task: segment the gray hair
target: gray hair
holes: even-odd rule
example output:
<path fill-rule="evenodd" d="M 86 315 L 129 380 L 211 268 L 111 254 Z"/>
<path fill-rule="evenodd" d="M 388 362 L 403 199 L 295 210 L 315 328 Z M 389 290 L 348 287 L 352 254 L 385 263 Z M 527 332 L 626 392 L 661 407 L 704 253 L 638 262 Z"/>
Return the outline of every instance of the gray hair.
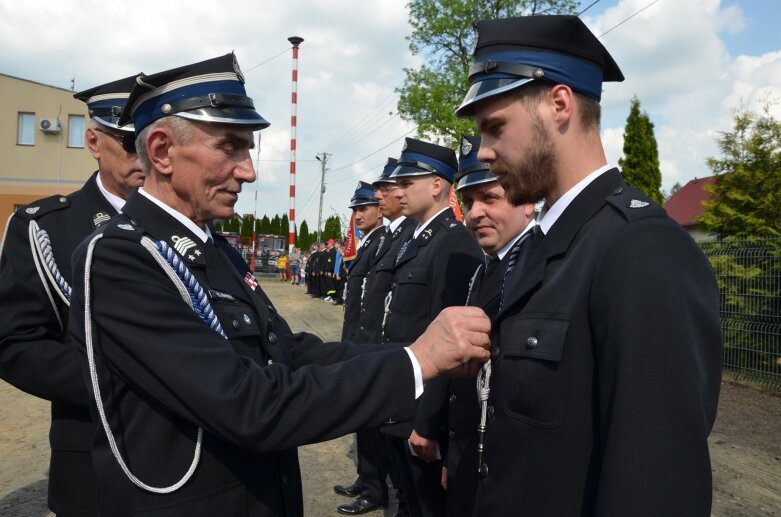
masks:
<path fill-rule="evenodd" d="M 161 118 L 144 128 L 138 135 L 135 142 L 138 157 L 143 171 L 147 172 L 151 171 L 152 165 L 146 147 L 146 142 L 150 132 L 156 128 L 161 127 L 167 127 L 171 129 L 178 143 L 185 144 L 189 141 L 192 135 L 193 122 L 175 115 Z"/>

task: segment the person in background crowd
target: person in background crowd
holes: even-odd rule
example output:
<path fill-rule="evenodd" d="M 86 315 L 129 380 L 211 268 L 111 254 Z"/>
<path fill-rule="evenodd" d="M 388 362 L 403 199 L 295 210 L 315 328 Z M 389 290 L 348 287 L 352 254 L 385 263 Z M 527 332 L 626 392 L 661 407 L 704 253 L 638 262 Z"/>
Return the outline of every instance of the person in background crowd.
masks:
<path fill-rule="evenodd" d="M 288 264 L 290 272 L 291 284 L 293 285 L 297 285 L 301 282 L 300 275 L 300 269 L 301 255 L 298 249 L 294 246 L 291 251 L 289 257 Z"/>

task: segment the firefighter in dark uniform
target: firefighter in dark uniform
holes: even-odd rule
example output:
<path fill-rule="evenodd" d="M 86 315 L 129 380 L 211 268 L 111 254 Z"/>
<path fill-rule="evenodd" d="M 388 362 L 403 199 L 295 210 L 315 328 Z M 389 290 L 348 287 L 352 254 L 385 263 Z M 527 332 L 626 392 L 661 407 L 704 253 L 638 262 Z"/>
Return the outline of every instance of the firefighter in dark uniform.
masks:
<path fill-rule="evenodd" d="M 474 515 L 639 516 L 709 516 L 712 488 L 707 438 L 716 416 L 721 370 L 721 348 L 718 286 L 707 259 L 689 235 L 645 194 L 625 184 L 619 170 L 608 165 L 600 137 L 599 125 L 602 82 L 623 80 L 623 74 L 602 44 L 576 16 L 530 16 L 477 23 L 476 63 L 470 68 L 470 88 L 456 114 L 474 117 L 482 136 L 479 160 L 489 162 L 513 204 L 545 199 L 525 256 L 507 269 L 500 309 L 494 319 L 491 362 L 486 367 L 485 399 L 486 421 Z"/>
<path fill-rule="evenodd" d="M 467 304 L 481 307 L 489 317 L 498 313 L 503 277 L 507 263 L 517 255 L 525 244 L 534 225 L 534 204 L 513 205 L 507 200 L 505 193 L 496 176 L 490 172 L 488 164 L 478 161 L 477 156 L 480 145 L 480 137 L 464 136 L 461 141 L 459 157 L 459 170 L 456 176 L 456 191 L 460 193 L 465 212 L 465 225 L 486 255 L 486 264 L 479 266 L 470 284 Z M 474 423 L 480 419 L 480 410 L 475 379 L 451 379 L 450 384 L 448 423 L 448 444 L 443 479 L 446 489 L 447 517 L 471 517 L 478 478 L 478 427 Z"/>
<path fill-rule="evenodd" d="M 383 216 L 388 222 L 379 238 L 376 250 L 373 254 L 372 263 L 361 288 L 361 299 L 359 319 L 355 341 L 361 343 L 380 343 L 382 339 L 382 326 L 385 310 L 385 300 L 391 287 L 394 259 L 400 247 L 412 233 L 416 224 L 414 220 L 405 218 L 398 200 L 390 194 L 397 188 L 395 181 L 390 177 L 397 164 L 396 158 L 388 158 L 380 176 L 373 184 L 375 195 Z M 404 517 L 408 515 L 406 500 L 399 477 L 389 461 L 387 449 L 388 436 L 384 435 L 376 437 L 379 442 L 373 446 L 368 444 L 366 433 L 362 433 L 363 451 L 372 450 L 364 456 L 371 456 L 378 472 L 384 468 L 388 473 L 396 490 L 398 505 L 396 517 Z M 352 485 L 335 485 L 334 490 L 342 496 L 357 497 L 364 490 L 359 478 Z M 363 471 L 371 469 L 371 465 L 365 465 Z"/>
<path fill-rule="evenodd" d="M 412 235 L 403 243 L 394 259 L 393 280 L 387 299 L 383 325 L 384 341 L 389 342 L 414 340 L 443 308 L 454 305 L 464 305 L 469 281 L 478 264 L 483 263 L 483 253 L 449 206 L 450 192 L 457 166 L 456 154 L 452 149 L 414 139 L 407 138 L 392 177 L 399 188 L 392 193 L 400 202 L 403 213 L 417 223 Z M 411 516 L 443 516 L 445 509 L 444 491 L 441 485 L 442 452 L 439 448 L 447 443 L 443 439 L 447 423 L 447 378 L 428 383 L 424 396 L 418 402 L 415 419 L 395 422 L 382 428 L 384 432 L 395 438 L 391 460 L 400 477 Z"/>
<path fill-rule="evenodd" d="M 363 233 L 356 257 L 352 262 L 349 269 L 344 300 L 344 318 L 342 336 L 342 342 L 357 342 L 364 285 L 369 270 L 375 257 L 385 229 L 382 223 L 383 217 L 372 185 L 364 182 L 359 182 L 349 205 L 353 213 L 355 227 Z M 358 478 L 352 485 L 338 485 L 334 488 L 337 493 L 348 496 L 358 496 L 353 502 L 336 507 L 339 513 L 351 515 L 363 514 L 385 505 L 388 499 L 386 479 L 387 471 L 384 444 L 378 428 L 356 432 Z"/>
<path fill-rule="evenodd" d="M 67 323 L 72 282 L 71 271 L 71 254 L 81 241 L 120 210 L 129 194 L 143 183 L 144 178 L 135 152 L 132 127 L 118 128 L 117 123 L 120 112 L 134 83 L 134 76 L 74 94 L 77 98 L 87 103 L 90 120 L 85 136 L 86 145 L 98 163 L 98 169 L 81 189 L 67 196 L 56 195 L 20 208 L 9 220 L 0 257 L 0 376 L 9 383 L 28 393 L 51 401 L 50 458 L 48 507 L 59 516 L 94 515 L 96 510 L 95 477 L 89 453 L 95 426 L 89 412 L 88 395 L 77 350 L 67 343 Z"/>
<path fill-rule="evenodd" d="M 410 347 L 389 346 L 367 354 L 361 345 L 324 344 L 313 335 L 292 332 L 262 291 L 240 255 L 223 239 L 210 233 L 208 222 L 231 217 L 242 184 L 256 179 L 250 155 L 254 130 L 268 126 L 245 93 L 243 77 L 233 54 L 139 78 L 119 122 L 134 121 L 142 169 L 146 172 L 145 187 L 130 196 L 121 214 L 88 237 L 74 253 L 73 295 L 69 323 L 70 337 L 84 354 L 93 414 L 100 418 L 91 453 L 98 480 L 98 503 L 100 515 L 162 515 L 301 516 L 303 507 L 296 446 L 335 437 L 394 418 L 410 418 L 423 382 L 454 367 L 461 374 L 476 373 L 475 363 L 488 358 L 487 348 L 490 323 L 480 309 L 465 307 L 449 310 Z"/>

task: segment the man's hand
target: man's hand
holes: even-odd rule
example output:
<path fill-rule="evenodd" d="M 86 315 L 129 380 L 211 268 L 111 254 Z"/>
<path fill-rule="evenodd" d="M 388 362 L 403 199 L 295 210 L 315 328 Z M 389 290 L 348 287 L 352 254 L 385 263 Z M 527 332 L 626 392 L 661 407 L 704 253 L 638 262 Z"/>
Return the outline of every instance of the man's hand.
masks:
<path fill-rule="evenodd" d="M 436 460 L 436 449 L 437 441 L 426 438 L 420 435 L 413 429 L 408 441 L 410 445 L 421 460 L 428 463 L 432 462 Z"/>
<path fill-rule="evenodd" d="M 491 324 L 483 310 L 477 307 L 459 307 L 446 307 L 409 348 L 414 354 L 420 365 L 424 382 L 443 374 L 462 377 L 475 376 L 484 362 L 490 358 L 490 339 L 489 335 Z"/>

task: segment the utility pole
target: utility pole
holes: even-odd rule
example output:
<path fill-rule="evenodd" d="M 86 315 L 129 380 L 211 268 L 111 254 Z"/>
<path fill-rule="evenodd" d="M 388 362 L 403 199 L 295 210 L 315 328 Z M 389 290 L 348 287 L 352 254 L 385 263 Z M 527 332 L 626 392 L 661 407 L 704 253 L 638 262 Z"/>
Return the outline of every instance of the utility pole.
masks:
<path fill-rule="evenodd" d="M 318 216 L 317 231 L 317 241 L 320 242 L 321 240 L 322 206 L 323 208 L 323 197 L 326 190 L 325 185 L 325 179 L 326 165 L 328 158 L 332 155 L 324 152 L 323 153 L 316 155 L 316 159 L 321 162 L 321 183 L 320 196 Z"/>

